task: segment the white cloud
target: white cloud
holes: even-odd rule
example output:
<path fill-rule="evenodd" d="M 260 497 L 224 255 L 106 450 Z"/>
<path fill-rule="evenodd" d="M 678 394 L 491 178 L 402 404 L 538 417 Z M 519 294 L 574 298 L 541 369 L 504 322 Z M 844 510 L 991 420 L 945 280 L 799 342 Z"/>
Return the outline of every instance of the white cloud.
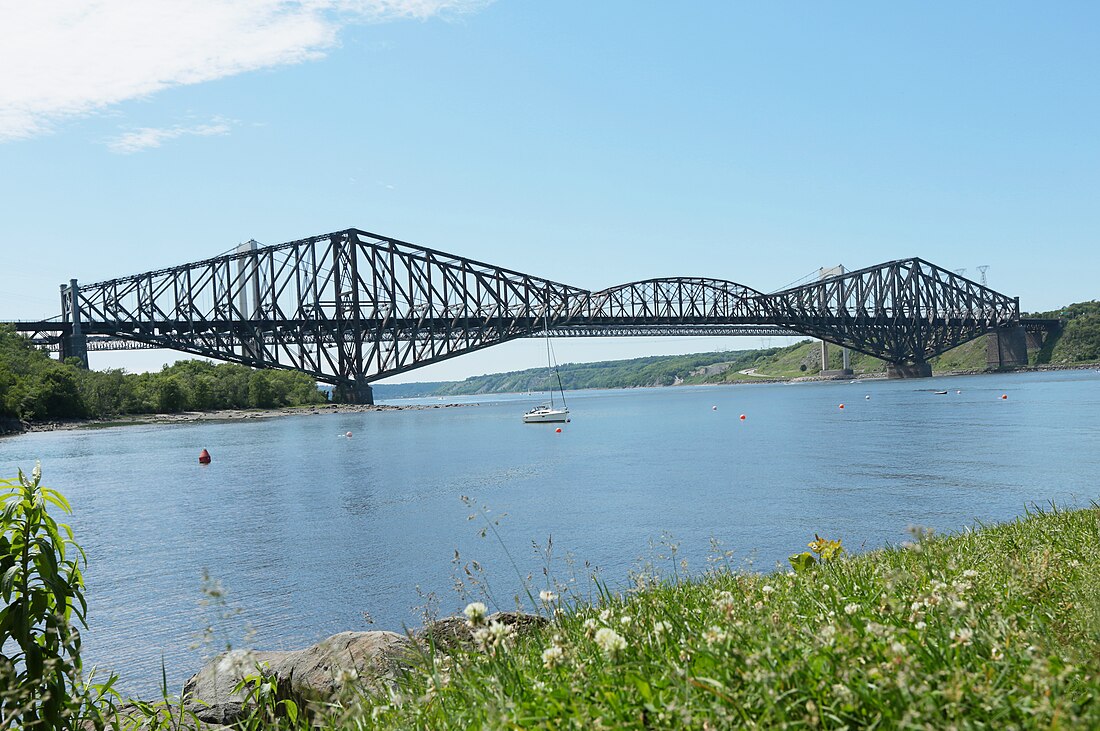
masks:
<path fill-rule="evenodd" d="M 168 128 L 142 128 L 130 131 L 108 142 L 107 146 L 113 151 L 125 154 L 129 154 L 151 148 L 159 147 L 166 141 L 185 136 L 217 136 L 229 134 L 231 127 L 228 123 L 220 122 L 211 124 L 196 125 L 191 127 L 175 126 Z"/>
<path fill-rule="evenodd" d="M 126 100 L 146 96 L 174 86 L 199 83 L 267 67 L 299 63 L 317 58 L 336 44 L 340 29 L 352 23 L 428 18 L 477 10 L 492 0 L 186 0 L 0 0 L 0 142 L 33 136 L 49 130 L 53 121 L 88 114 Z"/>

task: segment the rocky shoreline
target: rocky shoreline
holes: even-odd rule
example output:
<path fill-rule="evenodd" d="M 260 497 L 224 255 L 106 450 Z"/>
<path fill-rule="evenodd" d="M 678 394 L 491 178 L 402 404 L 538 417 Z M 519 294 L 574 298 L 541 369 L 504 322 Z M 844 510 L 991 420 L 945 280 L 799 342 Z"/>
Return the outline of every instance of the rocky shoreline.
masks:
<path fill-rule="evenodd" d="M 424 410 L 473 406 L 478 404 L 442 403 L 426 405 L 380 405 L 322 404 L 305 407 L 266 409 L 194 411 L 158 414 L 139 414 L 97 419 L 81 419 L 40 422 L 21 422 L 14 419 L 0 420 L 0 436 L 21 433 L 92 429 L 139 425 L 239 421 L 293 416 L 391 411 Z"/>

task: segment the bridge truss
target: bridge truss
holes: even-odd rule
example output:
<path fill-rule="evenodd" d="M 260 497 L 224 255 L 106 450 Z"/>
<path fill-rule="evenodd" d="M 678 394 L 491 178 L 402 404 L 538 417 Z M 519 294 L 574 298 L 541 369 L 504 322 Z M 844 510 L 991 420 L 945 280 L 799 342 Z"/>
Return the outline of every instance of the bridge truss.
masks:
<path fill-rule="evenodd" d="M 349 400 L 370 401 L 370 382 L 513 339 L 541 334 L 546 328 L 556 336 L 719 335 L 810 335 L 902 366 L 920 368 L 929 358 L 990 331 L 1020 323 L 1019 301 L 920 259 L 897 260 L 769 294 L 730 281 L 701 278 L 654 279 L 590 291 L 355 229 L 270 246 L 247 245 L 236 252 L 202 261 L 86 285 L 63 286 L 60 322 L 24 323 L 22 328 L 58 345 L 64 355 L 86 356 L 86 349 L 167 348 L 260 368 L 294 368 L 333 385 Z"/>

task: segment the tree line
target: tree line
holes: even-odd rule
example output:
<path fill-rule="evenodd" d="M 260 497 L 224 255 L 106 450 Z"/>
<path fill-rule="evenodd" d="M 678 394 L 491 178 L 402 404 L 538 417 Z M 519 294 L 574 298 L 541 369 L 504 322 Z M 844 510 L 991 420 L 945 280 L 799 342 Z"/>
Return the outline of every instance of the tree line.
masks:
<path fill-rule="evenodd" d="M 0 416 L 28 421 L 105 417 L 130 414 L 169 413 L 194 410 L 268 408 L 324 403 L 328 399 L 308 375 L 296 371 L 256 370 L 236 364 L 213 364 L 202 361 L 181 361 L 154 373 L 128 373 L 120 369 L 95 371 L 82 368 L 74 358 L 64 362 L 55 361 L 9 327 L 0 326 Z"/>

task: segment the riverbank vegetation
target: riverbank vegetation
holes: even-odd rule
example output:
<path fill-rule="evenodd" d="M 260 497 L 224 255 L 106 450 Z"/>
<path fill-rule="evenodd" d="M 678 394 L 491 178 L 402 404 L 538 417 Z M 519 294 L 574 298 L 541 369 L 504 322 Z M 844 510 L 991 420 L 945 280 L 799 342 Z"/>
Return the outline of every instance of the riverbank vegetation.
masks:
<path fill-rule="evenodd" d="M 212 364 L 202 361 L 182 361 L 154 373 L 129 374 L 119 369 L 100 371 L 86 370 L 72 363 L 59 363 L 8 328 L 0 326 L 0 416 L 31 422 L 67 419 L 92 418 L 131 414 L 166 413 L 194 410 L 268 408 L 323 403 L 327 400 L 310 377 L 298 372 L 268 370 L 258 371 L 236 364 Z"/>
<path fill-rule="evenodd" d="M 915 530 L 913 542 L 856 556 L 845 555 L 838 541 L 817 538 L 790 562 L 795 571 L 749 572 L 727 564 L 721 553 L 705 574 L 687 574 L 672 550 L 664 573 L 651 566 L 633 575 L 629 589 L 621 592 L 597 582 L 595 595 L 575 596 L 576 584 L 552 580 L 528 588 L 529 601 L 549 620 L 520 632 L 494 622 L 481 601 L 467 606 L 468 641 L 425 647 L 379 692 L 377 680 L 343 675 L 339 696 L 319 706 L 286 696 L 260 669 L 240 687 L 252 702 L 238 729 L 412 729 L 895 728 L 1100 728 L 1100 586 L 1100 508 L 1033 511 L 1014 521 L 943 537 Z M 79 644 L 70 642 L 47 649 L 44 664 L 31 666 L 20 653 L 0 664 L 8 680 L 0 699 L 5 720 L 18 725 L 58 711 L 68 728 L 79 720 L 155 729 L 196 727 L 172 701 L 125 705 L 106 686 L 88 686 L 80 675 Z M 31 526 L 45 526 L 54 543 L 41 543 L 41 551 L 57 550 L 58 529 L 19 517 L 48 505 L 67 508 L 60 496 L 40 488 L 37 474 L 7 484 L 0 563 L 24 568 L 5 584 L 0 641 L 45 636 L 84 612 L 77 590 L 53 593 L 57 611 L 16 612 L 35 590 L 22 554 Z M 39 688 L 69 688 L 72 704 L 57 710 Z M 68 558 L 57 563 L 71 580 L 83 562 L 67 540 Z"/>

